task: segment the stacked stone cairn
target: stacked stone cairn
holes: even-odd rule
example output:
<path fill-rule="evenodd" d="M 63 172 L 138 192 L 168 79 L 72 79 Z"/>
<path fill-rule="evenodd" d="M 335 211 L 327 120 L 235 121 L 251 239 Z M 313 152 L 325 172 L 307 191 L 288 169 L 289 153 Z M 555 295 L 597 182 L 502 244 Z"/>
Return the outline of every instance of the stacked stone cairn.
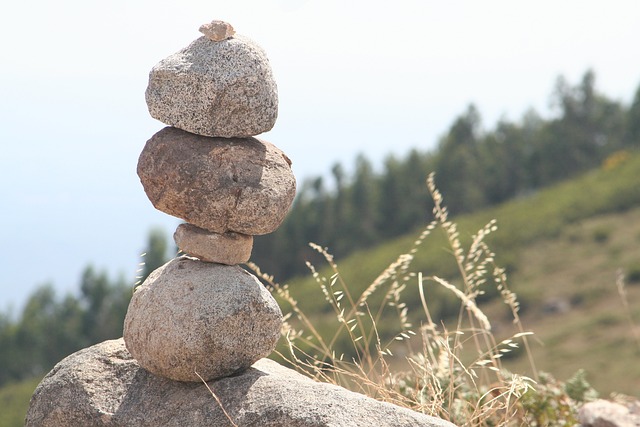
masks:
<path fill-rule="evenodd" d="M 274 127 L 277 114 L 277 89 L 268 60 L 262 49 L 249 39 L 237 34 L 227 22 L 214 21 L 199 28 L 204 35 L 185 48 L 161 61 L 151 69 L 146 99 L 150 115 L 168 125 L 147 142 L 140 156 L 137 171 L 147 196 L 156 209 L 187 221 L 177 227 L 174 238 L 179 249 L 186 255 L 176 258 L 154 271 L 134 293 L 125 320 L 123 337 L 128 350 L 142 367 L 156 375 L 179 381 L 206 381 L 225 377 L 244 370 L 273 351 L 280 336 L 282 315 L 277 303 L 256 277 L 239 266 L 249 260 L 254 236 L 272 232 L 278 228 L 288 211 L 295 195 L 295 181 L 289 158 L 275 146 L 253 137 Z"/>
<path fill-rule="evenodd" d="M 217 20 L 200 28 L 205 35 L 152 68 L 146 98 L 151 115 L 168 125 L 148 141 L 139 158 L 138 173 L 146 194 L 157 209 L 185 220 L 173 235 L 183 255 L 155 270 L 135 291 L 126 314 L 123 338 L 105 341 L 72 354 L 58 363 L 38 386 L 33 395 L 25 422 L 26 427 L 125 426 L 153 427 L 206 426 L 337 427 L 394 426 L 456 427 L 451 423 L 355 393 L 334 385 L 317 382 L 265 357 L 276 347 L 283 317 L 275 300 L 256 278 L 238 265 L 249 260 L 254 236 L 271 232 L 280 225 L 294 199 L 295 181 L 287 155 L 271 144 L 253 137 L 272 128 L 277 116 L 277 89 L 265 53 L 249 39 L 235 35 L 231 25 Z"/>

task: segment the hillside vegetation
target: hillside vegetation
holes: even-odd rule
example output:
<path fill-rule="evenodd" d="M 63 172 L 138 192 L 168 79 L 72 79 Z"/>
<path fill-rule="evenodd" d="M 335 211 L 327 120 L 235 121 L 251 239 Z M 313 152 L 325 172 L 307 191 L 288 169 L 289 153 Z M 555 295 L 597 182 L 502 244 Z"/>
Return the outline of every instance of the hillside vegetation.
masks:
<path fill-rule="evenodd" d="M 459 216 L 456 220 L 463 245 L 469 245 L 473 234 L 493 219 L 497 220 L 497 230 L 487 238 L 499 264 L 507 267 L 510 287 L 518 296 L 523 324 L 537 335 L 532 348 L 541 369 L 549 371 L 561 378 L 568 378 L 580 368 L 585 368 L 591 381 L 604 395 L 614 391 L 640 395 L 637 379 L 628 369 L 640 369 L 635 362 L 640 353 L 640 343 L 629 320 L 640 323 L 640 155 L 622 158 L 578 178 L 478 213 Z M 421 230 L 369 250 L 359 251 L 338 262 L 341 281 L 345 282 L 354 295 L 360 295 L 400 254 L 409 252 Z M 324 303 L 325 298 L 315 278 L 308 276 L 290 280 L 288 290 L 298 303 L 298 308 L 313 320 L 315 328 L 327 338 L 334 333 L 333 314 Z M 409 271 L 456 280 L 456 266 L 442 234 L 430 234 L 417 248 Z M 494 321 L 494 331 L 498 337 L 514 335 L 507 308 L 500 299 L 494 282 L 484 286 L 484 294 L 478 298 L 482 307 Z M 457 316 L 459 304 L 456 298 L 436 284 L 426 284 L 426 293 L 435 322 L 450 322 Z M 417 282 L 409 280 L 403 299 L 407 306 L 409 319 L 422 312 Z M 627 276 L 627 302 L 631 311 L 626 313 L 616 286 L 618 270 Z M 395 326 L 392 311 L 389 320 L 378 321 L 378 332 L 386 339 Z M 347 333 L 337 338 L 336 351 L 350 354 L 352 345 Z M 521 372 L 527 361 L 513 352 L 505 363 Z M 319 278 L 327 283 L 335 279 L 332 269 L 318 264 Z M 370 296 L 371 306 L 378 307 L 386 295 Z"/>
<path fill-rule="evenodd" d="M 640 355 L 640 213 L 640 189 L 637 172 L 640 168 L 640 155 L 627 154 L 581 177 L 475 214 L 462 215 L 457 218 L 461 240 L 468 246 L 473 234 L 494 218 L 499 228 L 486 238 L 497 255 L 497 262 L 508 267 L 510 287 L 518 294 L 522 324 L 535 334 L 530 345 L 539 370 L 550 372 L 559 379 L 568 379 L 579 369 L 585 369 L 589 380 L 602 395 L 617 392 L 640 396 L 637 380 L 640 370 L 635 362 Z M 370 250 L 357 252 L 339 261 L 340 277 L 357 295 L 401 254 L 410 250 L 422 230 L 415 231 Z M 417 248 L 408 276 L 412 275 L 404 292 L 408 318 L 419 327 L 420 298 L 417 286 L 413 286 L 416 272 L 450 278 L 456 283 L 455 267 L 444 235 L 433 231 Z M 314 278 L 309 275 L 291 280 L 288 289 L 321 334 L 332 336 L 334 319 Z M 11 382 L 0 389 L 0 411 L 3 426 L 21 426 L 30 396 L 40 377 L 19 382 Z M 480 308 L 491 318 L 494 333 L 500 338 L 512 336 L 515 332 L 508 309 L 492 288 L 493 283 L 487 283 Z M 454 321 L 460 303 L 451 294 L 432 283 L 426 283 L 425 292 L 433 314 L 433 322 L 447 325 Z M 119 282 L 109 285 L 106 276 L 88 269 L 83 276 L 87 295 L 100 283 L 106 301 L 113 301 L 114 295 L 131 294 Z M 527 374 L 531 367 L 523 352 L 514 350 L 504 361 L 504 366 L 516 372 Z M 625 310 L 616 288 L 616 275 L 619 269 L 626 275 L 626 300 L 630 311 Z M 397 314 L 378 322 L 379 335 L 387 340 Z M 152 258 L 159 256 L 157 247 L 166 248 L 166 244 L 157 233 L 152 233 L 149 244 Z M 394 346 L 394 369 L 406 369 L 402 349 Z M 343 336 L 334 344 L 335 351 L 350 352 L 350 339 Z M 332 280 L 333 272 L 319 264 L 318 279 Z M 374 293 L 371 297 L 371 308 L 382 301 L 382 297 Z M 284 339 L 278 351 L 286 354 Z M 288 310 L 287 302 L 280 300 L 284 312 Z M 112 335 L 121 334 L 121 329 L 116 327 Z M 119 304 L 106 304 L 114 310 Z M 49 304 L 56 300 L 49 293 Z"/>
<path fill-rule="evenodd" d="M 445 195 L 449 212 L 454 215 L 476 212 L 538 191 L 553 184 L 578 176 L 601 165 L 607 159 L 615 159 L 615 153 L 640 149 L 640 87 L 630 106 L 609 98 L 596 89 L 594 72 L 588 71 L 577 84 L 571 85 L 560 76 L 549 101 L 554 106 L 552 117 L 544 118 L 531 109 L 518 121 L 502 119 L 491 129 L 484 129 L 480 113 L 472 104 L 451 125 L 440 139 L 435 150 L 421 151 L 418 147 L 400 158 L 396 153 L 387 157 L 380 168 L 374 168 L 364 155 L 357 157 L 351 174 L 339 163 L 331 168 L 331 179 L 320 177 L 305 180 L 301 185 L 294 205 L 282 226 L 275 233 L 255 238 L 252 259 L 283 281 L 306 272 L 304 261 L 318 259 L 306 243 L 311 241 L 330 248 L 335 256 L 342 258 L 359 249 L 369 248 L 405 234 L 426 223 L 434 204 L 424 184 L 428 172 L 436 172 L 439 190 Z M 289 255 L 273 257 L 273 253 Z"/>
<path fill-rule="evenodd" d="M 332 168 L 333 187 L 320 178 L 304 181 L 288 218 L 275 234 L 256 237 L 252 260 L 278 281 L 289 283 L 287 290 L 297 301 L 295 309 L 307 314 L 320 336 L 333 336 L 335 316 L 320 285 L 342 282 L 355 295 L 381 280 L 398 284 L 391 292 L 372 291 L 367 300 L 368 307 L 382 307 L 375 328 L 381 339 L 393 339 L 398 316 L 417 329 L 423 321 L 423 304 L 417 283 L 421 276 L 433 321 L 445 329 L 460 318 L 460 299 L 434 276 L 464 290 L 455 257 L 451 257 L 451 236 L 431 223 L 434 203 L 424 182 L 428 172 L 435 171 L 435 182 L 455 219 L 461 244 L 468 246 L 482 229 L 499 265 L 506 267 L 511 289 L 517 293 L 522 324 L 537 333 L 530 347 L 541 368 L 565 379 L 581 367 L 602 393 L 616 391 L 639 395 L 635 360 L 640 354 L 639 312 L 640 272 L 640 88 L 629 106 L 607 98 L 595 90 L 595 75 L 588 71 L 577 85 L 571 86 L 561 77 L 551 98 L 556 106 L 555 116 L 544 120 L 531 110 L 519 122 L 500 121 L 493 130 L 483 130 L 478 110 L 473 105 L 457 118 L 432 152 L 411 151 L 404 159 L 390 155 L 378 173 L 363 155 L 358 158 L 351 177 L 339 163 Z M 25 393 L 63 357 L 79 349 L 122 334 L 122 323 L 134 285 L 89 266 L 81 274 L 77 293 L 57 295 L 52 284 L 43 284 L 31 295 L 22 313 L 0 313 L 0 412 L 2 421 L 21 418 L 27 405 Z M 495 337 L 511 337 L 515 328 L 496 281 L 489 278 L 474 299 L 491 318 Z M 149 236 L 141 280 L 167 260 L 167 235 L 154 229 Z M 521 349 L 504 356 L 504 365 L 524 373 L 531 368 Z M 331 350 L 353 357 L 353 337 L 346 333 L 336 336 Z M 327 251 L 337 256 L 339 273 L 325 262 Z M 618 271 L 627 277 L 621 299 L 616 286 Z M 399 370 L 406 367 L 401 356 L 393 362 Z M 389 350 L 403 356 L 402 345 Z M 394 262 L 397 270 L 384 270 Z M 281 298 L 284 312 L 288 303 Z M 403 302 L 395 301 L 402 292 Z"/>

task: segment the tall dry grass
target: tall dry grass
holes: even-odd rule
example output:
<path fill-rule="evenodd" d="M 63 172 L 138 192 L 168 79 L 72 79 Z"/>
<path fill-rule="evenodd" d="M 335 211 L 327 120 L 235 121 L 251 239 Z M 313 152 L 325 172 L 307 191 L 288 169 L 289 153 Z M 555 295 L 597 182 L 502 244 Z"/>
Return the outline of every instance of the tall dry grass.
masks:
<path fill-rule="evenodd" d="M 269 284 L 277 298 L 288 307 L 283 329 L 287 346 L 278 354 L 296 369 L 318 380 L 339 385 L 375 398 L 448 420 L 460 426 L 574 425 L 576 405 L 593 395 L 581 372 L 566 383 L 559 383 L 547 374 L 538 372 L 529 345 L 531 333 L 520 319 L 517 295 L 510 290 L 505 270 L 496 264 L 495 255 L 486 243 L 486 237 L 498 228 L 494 220 L 476 232 L 468 248 L 462 245 L 456 223 L 450 219 L 432 173 L 426 182 L 434 202 L 433 219 L 422 232 L 408 252 L 401 254 L 360 295 L 353 295 L 348 284 L 343 281 L 337 264 L 326 248 L 310 244 L 326 261 L 329 268 L 321 271 L 307 264 L 331 309 L 334 326 L 332 335 L 322 334 L 300 307 L 288 285 L 281 285 L 254 265 L 250 265 L 254 272 Z M 450 254 L 455 259 L 458 277 L 453 280 L 411 270 L 415 255 L 437 229 L 445 233 Z M 495 286 L 512 316 L 514 331 L 509 339 L 497 340 L 491 322 L 476 302 L 489 286 Z M 430 309 L 428 287 L 440 286 L 455 296 L 460 305 L 458 318 L 447 322 L 434 318 Z M 533 375 L 527 376 L 509 372 L 502 365 L 502 358 L 514 351 L 525 352 Z M 408 311 L 403 292 L 411 285 L 418 288 L 422 310 L 419 316 Z M 346 337 L 351 351 L 336 352 L 336 345 Z M 392 335 L 379 333 L 382 327 L 387 331 L 394 326 Z"/>

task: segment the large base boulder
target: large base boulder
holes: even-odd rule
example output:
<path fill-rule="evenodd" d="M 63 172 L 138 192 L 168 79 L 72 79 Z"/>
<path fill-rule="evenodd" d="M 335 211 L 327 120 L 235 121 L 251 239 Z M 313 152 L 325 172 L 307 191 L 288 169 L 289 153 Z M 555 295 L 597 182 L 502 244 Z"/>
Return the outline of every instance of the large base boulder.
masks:
<path fill-rule="evenodd" d="M 271 360 L 261 359 L 242 374 L 205 383 L 192 383 L 178 382 L 156 376 L 141 368 L 128 352 L 122 339 L 105 342 L 82 350 L 64 359 L 44 378 L 33 395 L 26 420 L 26 427 L 109 426 L 194 426 L 232 426 L 230 419 L 238 426 L 291 427 L 423 426 L 428 427 L 455 427 L 451 423 L 389 404 L 380 402 L 336 386 L 316 382 Z M 218 403 L 207 387 L 220 399 Z"/>

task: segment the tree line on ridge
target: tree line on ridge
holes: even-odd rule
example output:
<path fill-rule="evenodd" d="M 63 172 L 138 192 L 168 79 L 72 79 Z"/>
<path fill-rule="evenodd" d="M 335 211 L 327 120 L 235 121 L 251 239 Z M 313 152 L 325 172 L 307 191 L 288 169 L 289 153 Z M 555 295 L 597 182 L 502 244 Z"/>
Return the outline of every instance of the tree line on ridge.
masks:
<path fill-rule="evenodd" d="M 562 78 L 558 79 L 552 98 L 556 111 L 554 118 L 544 119 L 531 109 L 520 121 L 501 120 L 492 130 L 483 130 L 479 112 L 472 104 L 454 122 L 433 151 L 412 150 L 403 157 L 388 155 L 380 172 L 376 170 L 365 156 L 357 156 L 351 175 L 340 163 L 332 167 L 330 183 L 323 177 L 309 179 L 302 183 L 290 214 L 279 229 L 272 234 L 255 238 L 252 260 L 280 282 L 308 272 L 304 262 L 314 256 L 307 242 L 313 242 L 327 247 L 336 257 L 343 257 L 355 250 L 369 247 L 414 230 L 430 221 L 431 201 L 424 182 L 428 173 L 435 170 L 439 188 L 451 213 L 458 214 L 494 205 L 512 198 L 525 196 L 541 188 L 599 166 L 617 152 L 640 149 L 640 86 L 629 106 L 608 98 L 595 89 L 595 73 L 587 71 L 579 83 L 572 85 Z M 89 265 L 81 275 L 78 295 L 57 296 L 51 284 L 41 285 L 30 297 L 24 308 L 16 318 L 8 313 L 0 313 L 0 386 L 6 383 L 44 374 L 66 355 L 97 342 L 122 336 L 122 324 L 135 284 L 122 278 L 113 279 Z M 168 240 L 161 230 L 151 230 L 147 243 L 143 279 L 167 260 Z"/>
<path fill-rule="evenodd" d="M 594 71 L 587 71 L 578 84 L 571 85 L 562 77 L 558 78 L 551 99 L 555 112 L 554 118 L 544 119 L 531 108 L 519 121 L 500 120 L 492 130 L 483 130 L 479 110 L 472 104 L 454 121 L 433 151 L 412 150 L 402 158 L 391 153 L 385 160 L 381 171 L 376 172 L 367 158 L 361 155 L 356 158 L 353 174 L 348 175 L 341 164 L 333 165 L 330 181 L 323 177 L 308 179 L 303 182 L 290 212 L 281 227 L 273 234 L 255 237 L 252 260 L 264 270 L 281 281 L 307 273 L 306 261 L 316 256 L 307 243 L 312 242 L 328 248 L 338 259 L 355 250 L 374 246 L 382 241 L 402 235 L 427 223 L 430 219 L 432 204 L 425 183 L 428 173 L 436 171 L 436 182 L 452 215 L 464 213 L 498 204 L 512 198 L 525 196 L 543 187 L 575 176 L 599 165 L 613 153 L 640 148 L 640 86 L 629 107 L 596 91 Z"/>

